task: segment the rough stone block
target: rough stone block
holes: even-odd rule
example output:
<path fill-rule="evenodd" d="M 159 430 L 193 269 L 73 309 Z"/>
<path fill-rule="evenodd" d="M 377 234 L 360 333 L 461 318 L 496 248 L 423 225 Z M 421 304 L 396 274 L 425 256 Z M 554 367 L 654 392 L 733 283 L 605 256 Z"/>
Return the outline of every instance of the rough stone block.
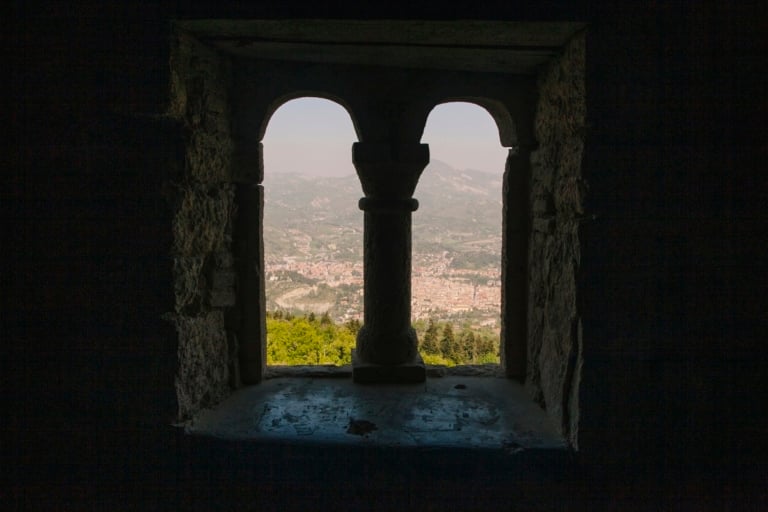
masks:
<path fill-rule="evenodd" d="M 179 420 L 187 419 L 201 409 L 215 405 L 229 393 L 229 368 L 227 338 L 225 333 L 223 313 L 219 312 L 212 312 L 199 317 L 174 317 L 179 342 L 178 351 L 179 368 L 176 377 L 176 387 L 179 406 Z"/>
<path fill-rule="evenodd" d="M 533 230 L 538 232 L 545 233 L 549 234 L 554 232 L 555 226 L 555 218 L 534 218 L 533 221 Z"/>
<path fill-rule="evenodd" d="M 534 200 L 532 207 L 532 212 L 535 214 L 542 214 L 551 213 L 552 208 L 551 207 L 551 201 L 546 198 L 538 198 Z"/>
<path fill-rule="evenodd" d="M 232 253 L 228 251 L 217 251 L 214 256 L 217 268 L 222 269 L 228 269 L 234 266 L 234 259 Z"/>
<path fill-rule="evenodd" d="M 232 289 L 234 286 L 236 278 L 236 272 L 229 270 L 225 271 L 221 270 L 222 271 L 215 271 L 212 276 L 212 288 L 215 290 L 219 290 Z"/>
<path fill-rule="evenodd" d="M 214 187 L 201 186 L 190 186 L 185 190 L 174 222 L 174 251 L 180 256 L 194 256 L 211 252 L 223 244 L 227 237 L 227 229 L 233 210 L 234 192 L 231 186 L 221 185 Z"/>
<path fill-rule="evenodd" d="M 200 256 L 193 257 L 175 257 L 173 261 L 174 281 L 175 307 L 176 311 L 180 312 L 192 304 L 200 300 L 201 294 L 201 274 L 204 263 L 204 257 Z"/>
<path fill-rule="evenodd" d="M 228 289 L 215 289 L 211 291 L 210 296 L 210 305 L 217 308 L 224 307 L 230 307 L 236 305 L 236 295 L 233 288 Z"/>

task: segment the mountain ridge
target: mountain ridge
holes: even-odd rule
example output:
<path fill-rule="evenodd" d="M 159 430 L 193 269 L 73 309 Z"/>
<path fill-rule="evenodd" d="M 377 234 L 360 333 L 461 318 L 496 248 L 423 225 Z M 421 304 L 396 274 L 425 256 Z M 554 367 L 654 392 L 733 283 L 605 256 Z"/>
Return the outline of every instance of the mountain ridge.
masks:
<path fill-rule="evenodd" d="M 472 238 L 483 239 L 501 237 L 501 198 L 502 176 L 470 169 L 458 170 L 441 161 L 433 161 L 424 169 L 414 194 L 419 202 L 419 208 L 413 215 L 414 251 L 457 250 L 457 245 L 446 241 L 468 241 Z M 265 247 L 268 253 L 285 250 L 287 230 L 297 230 L 311 237 L 330 238 L 330 244 L 340 243 L 338 227 L 347 234 L 361 234 L 363 216 L 357 205 L 363 195 L 362 188 L 356 176 L 334 177 L 314 177 L 299 173 L 281 173 L 265 177 Z M 350 257 L 358 257 L 357 251 L 347 251 Z"/>
<path fill-rule="evenodd" d="M 268 310 L 327 312 L 338 321 L 361 318 L 363 289 L 363 212 L 358 209 L 358 201 L 364 195 L 357 176 L 335 177 L 313 177 L 296 173 L 275 174 L 265 182 L 264 237 Z M 502 176 L 478 171 L 454 169 L 442 162 L 434 162 L 424 170 L 414 193 L 421 206 L 412 216 L 412 312 L 415 318 L 436 317 L 462 323 L 490 326 L 498 325 L 500 301 L 501 199 Z"/>

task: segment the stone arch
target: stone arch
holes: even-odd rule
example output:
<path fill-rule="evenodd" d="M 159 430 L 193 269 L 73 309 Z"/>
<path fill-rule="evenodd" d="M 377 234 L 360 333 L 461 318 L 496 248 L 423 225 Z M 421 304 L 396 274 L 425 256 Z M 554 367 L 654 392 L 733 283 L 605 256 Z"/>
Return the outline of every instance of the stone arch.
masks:
<path fill-rule="evenodd" d="M 461 102 L 473 104 L 485 110 L 491 117 L 494 121 L 498 129 L 499 141 L 502 147 L 511 148 L 515 148 L 518 143 L 516 125 L 512 116 L 506 105 L 501 101 L 489 98 L 469 96 L 458 96 L 443 98 L 438 101 L 433 103 L 427 108 L 422 111 L 422 115 L 419 119 L 421 128 L 419 132 L 419 139 L 421 139 L 428 117 L 437 106 L 449 103 Z"/>
<path fill-rule="evenodd" d="M 528 199 L 529 149 L 525 134 L 527 129 L 522 119 L 519 133 L 508 105 L 501 101 L 483 97 L 467 96 L 443 97 L 426 110 L 422 123 L 421 137 L 429 114 L 439 105 L 456 102 L 470 103 L 484 109 L 494 121 L 497 127 L 501 146 L 509 149 L 503 172 L 503 185 L 500 191 L 502 202 L 502 223 L 500 227 L 502 238 L 501 257 L 500 362 L 507 376 L 522 381 L 526 379 L 527 365 L 527 312 L 528 218 L 529 212 Z"/>
<path fill-rule="evenodd" d="M 317 98 L 330 101 L 340 106 L 346 111 L 350 118 L 358 140 L 361 140 L 361 131 L 355 114 L 349 103 L 343 98 L 335 94 L 323 91 L 311 90 L 299 90 L 283 94 L 275 98 L 268 103 L 259 128 L 258 137 L 258 141 L 262 141 L 265 135 L 267 127 L 273 115 L 280 107 L 293 100 L 305 98 Z"/>
<path fill-rule="evenodd" d="M 265 196 L 275 197 L 274 192 L 284 192 L 277 181 L 272 181 L 265 176 L 278 174 L 279 160 L 292 162 L 290 170 L 301 174 L 318 184 L 327 177 L 326 172 L 333 172 L 346 166 L 354 173 L 351 150 L 353 142 L 359 139 L 359 131 L 354 122 L 350 107 L 337 95 L 317 92 L 295 91 L 272 99 L 266 106 L 259 135 L 262 147 L 265 179 L 261 184 Z M 270 289 L 269 282 L 275 274 L 268 257 L 271 249 L 277 246 L 277 238 L 270 235 L 275 232 L 268 228 L 267 219 L 274 221 L 276 213 L 268 208 L 269 202 L 265 201 L 259 216 L 259 223 L 264 251 L 261 262 L 266 283 L 261 283 L 263 293 L 272 307 L 303 310 L 304 314 L 321 316 L 324 311 L 314 309 L 313 305 L 296 303 L 281 306 L 279 300 L 282 293 Z M 324 351 L 317 353 L 317 359 L 300 363 L 290 359 L 300 352 L 296 347 L 282 352 L 283 356 L 276 358 L 268 336 L 262 340 L 267 352 L 265 365 L 291 365 L 295 364 L 318 365 L 334 364 Z M 321 267 L 329 268 L 334 264 L 333 259 L 322 258 L 317 246 L 292 253 L 301 262 L 312 261 Z M 345 173 L 343 177 L 333 174 L 334 179 L 344 179 L 345 186 L 350 186 L 355 198 L 345 195 L 343 204 L 356 206 L 359 198 L 359 185 L 355 175 Z M 279 138 L 269 138 L 279 133 L 282 142 L 296 158 L 286 155 L 280 159 L 268 160 L 271 144 Z M 305 225 L 301 230 L 313 238 L 321 236 L 320 229 L 307 216 Z M 336 315 L 340 296 L 336 295 L 335 300 L 326 301 L 325 314 Z M 362 246 L 362 221 L 357 227 L 358 246 Z M 332 153 L 332 165 L 323 164 L 324 158 Z M 316 147 L 313 142 L 322 137 L 322 143 Z M 305 275 L 306 270 L 292 269 Z M 327 279 L 319 278 L 320 282 L 328 283 Z M 261 328 L 266 332 L 268 323 Z M 290 110 L 290 115 L 280 117 Z M 266 322 L 266 315 L 262 315 L 262 320 Z M 325 169 L 316 173 L 318 167 Z M 350 134 L 350 126 L 355 132 Z M 278 122 L 281 129 L 276 130 Z M 344 348 L 349 356 L 348 347 Z M 334 290 L 334 294 L 342 293 Z"/>

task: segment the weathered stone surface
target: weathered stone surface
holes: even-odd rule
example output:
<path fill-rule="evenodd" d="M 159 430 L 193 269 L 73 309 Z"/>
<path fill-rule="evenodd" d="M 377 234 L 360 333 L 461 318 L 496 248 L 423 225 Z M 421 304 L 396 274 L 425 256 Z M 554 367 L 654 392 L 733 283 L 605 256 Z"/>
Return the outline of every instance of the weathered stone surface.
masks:
<path fill-rule="evenodd" d="M 542 197 L 534 200 L 532 204 L 532 213 L 536 216 L 540 214 L 546 214 L 552 212 L 552 208 L 550 204 L 551 198 Z"/>
<path fill-rule="evenodd" d="M 535 134 L 540 146 L 531 156 L 532 173 L 531 180 L 532 228 L 529 250 L 528 357 L 529 364 L 526 386 L 533 397 L 544 406 L 562 434 L 575 445 L 577 440 L 579 370 L 581 362 L 581 340 L 579 316 L 576 306 L 576 274 L 578 270 L 580 253 L 578 235 L 579 220 L 583 212 L 583 200 L 587 187 L 581 176 L 583 144 L 582 135 L 585 121 L 584 54 L 584 37 L 580 34 L 571 41 L 560 58 L 556 59 L 542 74 L 539 81 L 539 99 L 535 122 Z"/>
<path fill-rule="evenodd" d="M 234 265 L 234 258 L 231 252 L 227 250 L 220 250 L 214 255 L 215 261 L 217 268 L 222 269 L 231 269 Z"/>
<path fill-rule="evenodd" d="M 217 125 L 212 127 L 204 123 L 201 128 L 208 129 L 204 132 L 196 131 L 191 135 L 187 148 L 187 159 L 191 176 L 203 182 L 219 182 L 228 179 L 230 175 L 232 144 L 226 133 L 219 130 L 222 126 Z M 210 121 L 210 117 L 206 116 L 205 122 Z"/>
<path fill-rule="evenodd" d="M 180 121 L 186 130 L 184 164 L 169 175 L 173 182 L 169 187 L 169 195 L 175 214 L 173 224 L 173 256 L 175 311 L 172 316 L 178 335 L 178 367 L 176 383 L 180 419 L 188 418 L 202 408 L 214 405 L 228 394 L 229 389 L 239 381 L 239 376 L 231 374 L 235 365 L 237 337 L 227 331 L 223 309 L 236 304 L 234 264 L 231 248 L 235 195 L 231 174 L 233 152 L 227 92 L 230 73 L 229 61 L 187 34 L 177 33 L 172 44 L 169 115 Z"/>
<path fill-rule="evenodd" d="M 236 304 L 236 295 L 233 288 L 227 289 L 213 289 L 210 293 L 210 303 L 211 307 L 218 308 L 233 306 Z"/>
<path fill-rule="evenodd" d="M 171 91 L 170 114 L 183 120 L 189 132 L 186 150 L 187 169 L 185 178 L 207 183 L 228 181 L 231 177 L 232 155 L 233 150 L 230 131 L 230 118 L 227 95 L 227 90 L 231 72 L 228 59 L 223 58 L 214 51 L 187 34 L 179 33 L 177 37 L 171 61 Z"/>
<path fill-rule="evenodd" d="M 213 271 L 211 279 L 210 302 L 211 307 L 217 308 L 234 306 L 236 303 L 236 290 L 235 290 L 237 275 L 235 271 L 231 269 L 217 269 Z"/>
<path fill-rule="evenodd" d="M 357 336 L 356 350 L 353 355 L 354 379 L 358 382 L 387 381 L 423 381 L 425 377 L 424 366 L 417 352 L 417 337 L 411 323 L 411 213 L 419 204 L 411 198 L 419 177 L 429 159 L 428 146 L 423 144 L 400 145 L 355 143 L 353 147 L 353 160 L 366 197 L 360 200 L 360 208 L 364 210 L 364 324 Z M 400 160 L 393 158 L 392 154 L 403 156 Z"/>
<path fill-rule="evenodd" d="M 231 270 L 217 270 L 213 272 L 211 285 L 213 289 L 222 289 L 231 288 L 234 286 L 236 278 L 236 273 Z"/>
<path fill-rule="evenodd" d="M 534 218 L 533 220 L 532 227 L 535 232 L 546 233 L 550 233 L 554 232 L 555 226 L 555 218 Z"/>
<path fill-rule="evenodd" d="M 234 207 L 234 188 L 229 184 L 212 187 L 201 185 L 193 185 L 183 190 L 183 196 L 174 221 L 174 253 L 185 256 L 194 256 L 202 254 L 209 254 L 218 250 L 230 242 L 231 234 L 231 219 Z"/>
<path fill-rule="evenodd" d="M 204 287 L 205 283 L 202 277 L 202 272 L 205 259 L 203 256 L 192 256 L 188 257 L 174 257 L 173 262 L 175 309 L 176 313 L 180 313 L 195 303 L 200 303 L 204 295 Z"/>
<path fill-rule="evenodd" d="M 392 365 L 388 364 L 386 365 L 370 363 L 361 359 L 358 355 L 358 351 L 352 350 L 353 381 L 357 383 L 421 383 L 425 381 L 426 377 L 426 367 L 421 357 L 417 351 L 412 360 L 403 363 Z"/>
<path fill-rule="evenodd" d="M 212 311 L 199 317 L 175 316 L 174 321 L 179 338 L 178 353 L 179 368 L 176 380 L 176 387 L 178 399 L 180 419 L 187 419 L 202 408 L 210 407 L 226 397 L 229 392 L 229 366 L 226 334 L 223 329 L 224 321 L 222 311 Z"/>
<path fill-rule="evenodd" d="M 352 365 L 346 365 L 340 366 L 332 365 L 273 365 L 268 367 L 265 373 L 265 378 L 268 379 L 284 377 L 337 378 L 351 378 L 352 374 Z"/>

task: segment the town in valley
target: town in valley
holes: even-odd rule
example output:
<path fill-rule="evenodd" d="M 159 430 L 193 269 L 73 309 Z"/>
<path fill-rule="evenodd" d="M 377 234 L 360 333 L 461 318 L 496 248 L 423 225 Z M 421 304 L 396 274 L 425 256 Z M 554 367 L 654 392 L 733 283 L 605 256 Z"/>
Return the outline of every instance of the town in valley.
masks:
<path fill-rule="evenodd" d="M 264 242 L 267 310 L 296 314 L 327 314 L 337 323 L 363 319 L 363 284 L 364 274 L 362 253 L 363 213 L 356 207 L 362 191 L 357 177 L 311 177 L 299 174 L 265 175 Z M 412 316 L 414 321 L 432 318 L 462 326 L 491 329 L 498 334 L 500 326 L 501 176 L 478 171 L 458 171 L 441 162 L 434 162 L 425 169 L 414 195 L 421 205 L 413 215 L 412 293 Z"/>

